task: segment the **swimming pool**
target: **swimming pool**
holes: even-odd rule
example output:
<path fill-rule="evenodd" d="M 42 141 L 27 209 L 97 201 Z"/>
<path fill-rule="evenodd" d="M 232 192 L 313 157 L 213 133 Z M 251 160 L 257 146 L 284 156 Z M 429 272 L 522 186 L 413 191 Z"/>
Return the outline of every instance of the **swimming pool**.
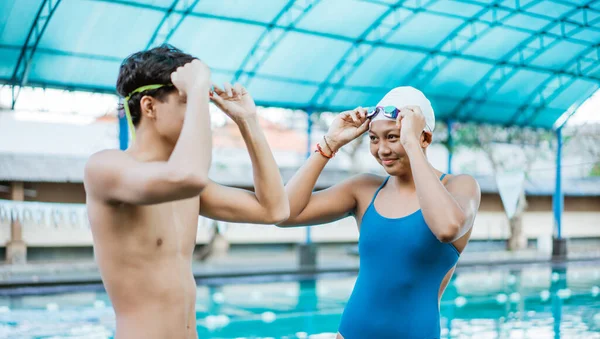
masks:
<path fill-rule="evenodd" d="M 531 266 L 515 269 L 464 271 L 457 272 L 441 300 L 442 338 L 600 338 L 600 267 L 588 264 L 563 268 L 552 268 L 548 266 Z M 248 281 L 238 280 L 232 283 L 198 286 L 196 306 L 199 338 L 305 338 L 318 339 L 333 338 L 344 306 L 354 284 L 355 276 L 325 275 L 316 279 L 294 280 L 284 278 L 277 281 Z M 41 295 L 13 295 L 0 297 L 0 338 L 111 338 L 114 330 L 114 317 L 107 295 L 101 290 L 90 289 L 85 290 Z"/>

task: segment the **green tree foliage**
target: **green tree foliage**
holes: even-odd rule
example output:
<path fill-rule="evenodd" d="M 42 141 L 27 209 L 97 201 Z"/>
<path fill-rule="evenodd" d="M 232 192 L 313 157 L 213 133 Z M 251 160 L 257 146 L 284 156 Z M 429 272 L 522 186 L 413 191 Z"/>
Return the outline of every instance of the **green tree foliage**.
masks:
<path fill-rule="evenodd" d="M 527 178 L 533 164 L 537 161 L 550 155 L 555 143 L 555 133 L 549 130 L 539 129 L 486 125 L 455 123 L 452 127 L 452 138 L 447 137 L 442 141 L 452 153 L 463 148 L 483 152 L 489 161 L 495 174 L 506 171 L 523 171 Z M 511 217 L 507 216 L 511 233 L 507 243 L 507 250 L 518 250 L 526 247 L 526 240 L 523 233 L 522 217 L 527 207 L 525 187 L 523 187 L 518 201 L 516 213 Z"/>

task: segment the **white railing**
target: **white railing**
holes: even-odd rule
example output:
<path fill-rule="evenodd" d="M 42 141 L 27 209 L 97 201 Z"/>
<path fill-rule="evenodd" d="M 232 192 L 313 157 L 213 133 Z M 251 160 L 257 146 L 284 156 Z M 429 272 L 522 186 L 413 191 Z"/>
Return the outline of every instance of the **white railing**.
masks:
<path fill-rule="evenodd" d="M 23 239 L 28 245 L 39 246 L 68 246 L 91 245 L 92 241 L 90 227 L 85 204 L 77 204 L 30 202 L 20 202 L 5 200 L 0 200 L 0 245 L 5 244 L 10 238 L 10 227 L 12 220 L 17 220 L 21 223 L 23 231 Z M 220 231 L 229 242 L 234 244 L 271 243 L 296 243 L 304 241 L 306 232 L 304 227 L 284 228 L 279 228 L 273 225 L 263 225 L 236 223 L 231 223 L 213 220 L 199 216 L 198 221 L 197 243 L 202 244 L 209 241 L 214 227 L 218 227 Z M 337 222 L 313 228 L 312 239 L 317 242 L 350 242 L 358 240 L 358 233 L 353 219 L 349 218 Z"/>
<path fill-rule="evenodd" d="M 18 202 L 14 201 L 0 200 L 0 224 L 10 223 L 13 220 L 19 220 L 24 228 L 35 228 L 39 229 L 50 228 L 58 228 L 89 229 L 89 224 L 85 205 L 81 204 L 52 203 L 30 202 Z"/>
<path fill-rule="evenodd" d="M 0 247 L 10 240 L 10 226 L 12 220 L 19 220 L 23 230 L 23 240 L 30 246 L 87 246 L 93 244 L 85 204 L 76 204 L 29 202 L 20 202 L 0 200 Z M 198 221 L 197 244 L 203 244 L 209 241 L 214 227 L 218 227 L 226 239 L 233 244 L 284 243 L 299 243 L 305 241 L 306 227 L 279 228 L 272 225 L 261 225 L 221 222 L 199 216 Z M 479 211 L 472 234 L 472 239 L 484 240 L 493 239 L 507 239 L 510 233 L 504 212 L 493 212 Z M 350 217 L 328 224 L 312 227 L 311 235 L 314 242 L 354 242 L 358 240 L 358 233 L 354 219 Z M 600 216 L 600 212 L 566 212 L 563 216 L 563 234 L 567 237 L 600 237 L 600 228 L 596 226 Z M 550 239 L 553 232 L 553 219 L 551 210 L 546 212 L 530 212 L 525 214 L 523 219 L 525 235 L 531 239 Z"/>

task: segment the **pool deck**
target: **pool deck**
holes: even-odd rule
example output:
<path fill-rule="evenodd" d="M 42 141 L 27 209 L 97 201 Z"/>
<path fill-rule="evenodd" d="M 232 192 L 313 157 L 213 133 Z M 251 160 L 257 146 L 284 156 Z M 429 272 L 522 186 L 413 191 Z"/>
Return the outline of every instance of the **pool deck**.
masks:
<path fill-rule="evenodd" d="M 221 257 L 212 257 L 202 262 L 196 260 L 193 264 L 193 272 L 199 284 L 217 284 L 221 281 L 233 278 L 243 278 L 250 279 L 263 276 L 283 275 L 287 276 L 310 275 L 324 273 L 354 273 L 358 272 L 359 262 L 358 257 L 349 253 L 345 250 L 328 250 L 318 250 L 317 265 L 312 267 L 299 267 L 296 251 L 245 251 L 233 252 Z M 95 261 L 89 260 L 56 262 L 38 262 L 21 265 L 0 264 L 0 291 L 8 289 L 63 285 L 80 285 L 101 284 L 101 279 Z M 509 267 L 521 265 L 542 264 L 559 264 L 567 262 L 585 262 L 600 265 L 600 250 L 570 253 L 566 259 L 558 261 L 552 259 L 550 255 L 530 250 L 525 250 L 516 253 L 503 251 L 485 252 L 472 252 L 466 251 L 462 254 L 457 267 L 457 271 L 465 269 L 488 269 L 492 267 Z"/>

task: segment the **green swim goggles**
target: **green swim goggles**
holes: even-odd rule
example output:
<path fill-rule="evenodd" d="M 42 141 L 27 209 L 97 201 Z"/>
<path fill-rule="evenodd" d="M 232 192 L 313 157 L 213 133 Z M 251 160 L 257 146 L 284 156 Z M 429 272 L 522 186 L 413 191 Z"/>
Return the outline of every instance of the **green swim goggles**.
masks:
<path fill-rule="evenodd" d="M 135 134 L 135 130 L 132 119 L 128 104 L 129 100 L 133 94 L 139 93 L 150 90 L 154 90 L 166 86 L 174 86 L 171 84 L 150 84 L 152 85 L 147 85 L 139 87 L 127 95 L 124 99 L 124 109 L 132 140 L 135 140 L 136 135 Z"/>
<path fill-rule="evenodd" d="M 169 86 L 175 86 L 172 84 L 152 84 L 148 85 L 142 86 L 136 89 L 127 95 L 124 99 L 124 105 L 123 103 L 125 113 L 129 128 L 131 136 L 132 136 L 132 140 L 135 140 L 135 130 L 132 119 L 128 104 L 129 100 L 133 94 L 140 93 L 149 90 L 154 90 L 162 87 Z M 210 85 L 209 96 L 211 96 L 215 93 L 215 89 L 214 85 Z"/>

